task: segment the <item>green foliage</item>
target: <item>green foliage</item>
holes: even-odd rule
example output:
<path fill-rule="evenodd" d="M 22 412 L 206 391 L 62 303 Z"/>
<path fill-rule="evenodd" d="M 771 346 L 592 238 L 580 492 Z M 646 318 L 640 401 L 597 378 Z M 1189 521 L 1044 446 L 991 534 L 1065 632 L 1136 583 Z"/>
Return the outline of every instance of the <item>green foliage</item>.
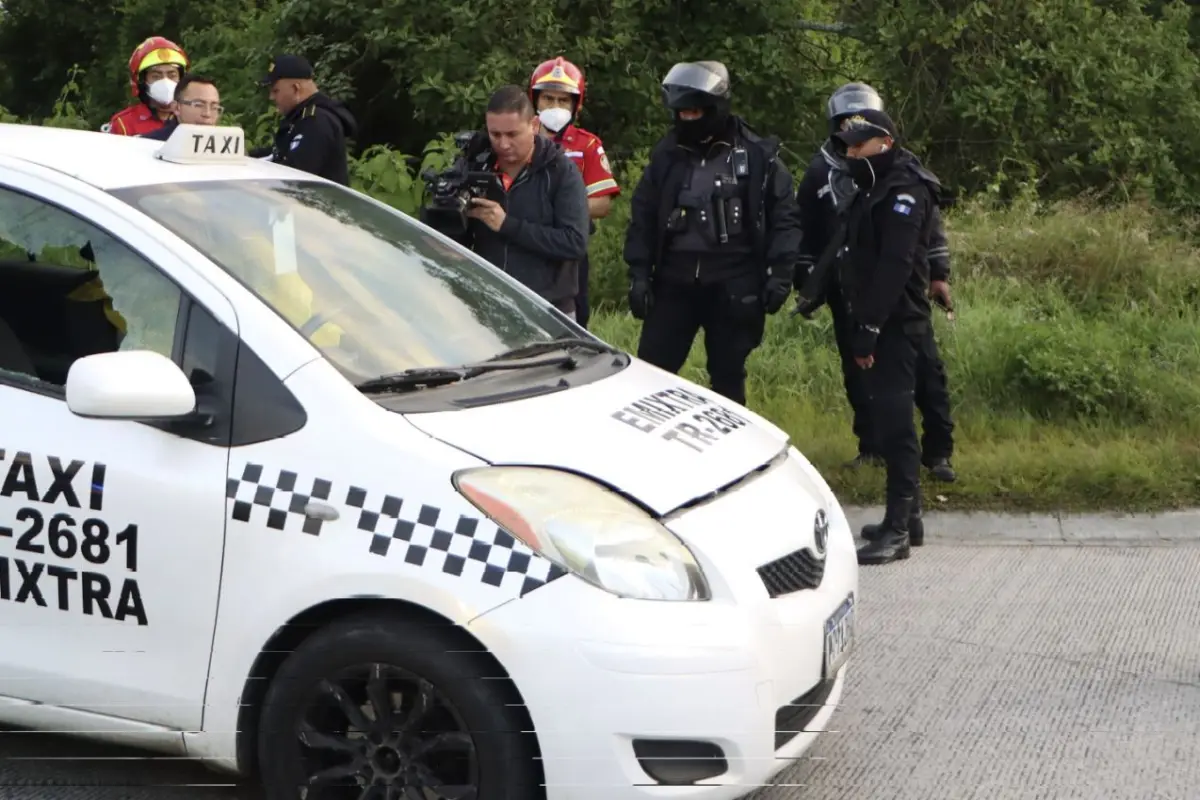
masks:
<path fill-rule="evenodd" d="M 888 99 L 915 145 L 930 155 L 936 169 L 968 192 L 987 191 L 1009 198 L 1031 182 L 1046 197 L 1070 197 L 1084 189 L 1099 190 L 1115 201 L 1142 194 L 1175 206 L 1195 208 L 1200 194 L 1200 147 L 1193 138 L 1175 133 L 1200 123 L 1200 103 L 1195 92 L 1200 66 L 1188 33 L 1192 10 L 1185 3 L 1159 3 L 1154 15 L 1144 11 L 1142 0 L 1043 0 L 1021 3 L 998 3 L 993 0 L 863 0 L 845 6 L 847 19 L 874 55 L 867 70 Z"/>
<path fill-rule="evenodd" d="M 80 80 L 83 76 L 83 70 L 77 65 L 73 65 L 70 71 L 67 82 L 63 87 L 52 109 L 51 115 L 42 123 L 48 126 L 75 129 L 88 129 L 88 125 L 84 111 L 86 101 L 81 97 Z"/>
<path fill-rule="evenodd" d="M 411 215 L 416 216 L 425 196 L 425 186 L 420 175 L 427 170 L 440 171 L 450 165 L 458 153 L 450 133 L 426 145 L 423 158 L 418 163 L 383 145 L 377 145 L 367 148 L 351 165 L 351 183 L 354 188 Z"/>
<path fill-rule="evenodd" d="M 752 119 L 771 128 L 795 129 L 789 103 L 814 109 L 822 91 L 808 88 L 815 71 L 832 72 L 831 60 L 803 33 L 787 27 L 778 30 L 771 21 L 810 11 L 815 4 L 788 0 L 678 3 L 673 0 L 583 0 L 569 4 L 519 0 L 477 0 L 471 3 L 433 4 L 417 0 L 389 0 L 371 5 L 344 0 L 292 0 L 280 10 L 280 35 L 304 44 L 305 50 L 347 80 L 346 95 L 350 92 L 367 129 L 391 126 L 391 136 L 402 148 L 415 149 L 430 132 L 478 124 L 488 93 L 502 83 L 526 84 L 534 65 L 561 52 L 579 64 L 591 78 L 583 125 L 603 119 L 604 134 L 618 150 L 646 144 L 660 133 L 664 115 L 657 106 L 657 81 L 674 60 L 690 57 L 699 42 L 736 65 L 739 97 Z"/>
<path fill-rule="evenodd" d="M 250 0 L 216 4 L 215 8 L 227 18 L 228 24 L 197 25 L 186 30 L 181 40 L 193 61 L 193 71 L 207 76 L 218 82 L 222 103 L 227 109 L 222 124 L 237 124 L 245 129 L 248 142 L 265 145 L 269 143 L 278 124 L 278 116 L 268 99 L 266 90 L 258 83 L 269 67 L 277 20 L 275 5 L 260 5 Z M 144 30 L 158 30 L 151 25 Z"/>
<path fill-rule="evenodd" d="M 535 63 L 561 53 L 582 66 L 588 78 L 588 98 L 580 122 L 601 135 L 614 162 L 651 145 L 668 121 L 658 101 L 658 81 L 676 59 L 717 58 L 733 71 L 736 108 L 759 129 L 782 136 L 789 165 L 799 170 L 824 135 L 823 102 L 834 87 L 849 79 L 869 80 L 882 90 L 910 143 L 947 182 L 969 195 L 1071 197 L 1087 189 L 1108 202 L 1143 196 L 1176 208 L 1195 210 L 1200 192 L 1200 143 L 1183 132 L 1200 124 L 1200 60 L 1191 39 L 1193 3 L 1131 0 L 1040 0 L 1023 4 L 973 0 L 723 0 L 579 0 L 569 3 L 510 0 L 431 3 L 420 0 L 113 0 L 6 0 L 0 22 L 0 47 L 6 67 L 0 78 L 0 105 L 23 118 L 65 120 L 52 101 L 70 69 L 80 68 L 74 113 L 95 129 L 130 101 L 126 63 L 132 48 L 148 35 L 161 34 L 179 41 L 193 57 L 195 69 L 218 79 L 230 120 L 245 127 L 252 142 L 267 143 L 277 119 L 257 81 L 273 54 L 287 50 L 310 56 L 324 90 L 348 102 L 361 124 L 356 154 L 379 144 L 411 154 L 441 133 L 479 126 L 487 93 L 503 82 L 525 83 Z M 840 20 L 848 26 L 849 36 L 804 23 Z"/>

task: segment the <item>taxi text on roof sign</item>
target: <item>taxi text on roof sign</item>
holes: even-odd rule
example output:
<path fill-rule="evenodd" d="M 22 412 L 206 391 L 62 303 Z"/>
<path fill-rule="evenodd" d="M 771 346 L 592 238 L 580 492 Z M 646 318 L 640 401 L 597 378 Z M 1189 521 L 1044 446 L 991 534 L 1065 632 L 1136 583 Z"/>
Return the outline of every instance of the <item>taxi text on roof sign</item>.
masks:
<path fill-rule="evenodd" d="M 165 161 L 183 164 L 246 163 L 244 130 L 239 127 L 223 127 L 203 125 L 193 125 L 180 123 L 158 152 L 158 157 Z"/>

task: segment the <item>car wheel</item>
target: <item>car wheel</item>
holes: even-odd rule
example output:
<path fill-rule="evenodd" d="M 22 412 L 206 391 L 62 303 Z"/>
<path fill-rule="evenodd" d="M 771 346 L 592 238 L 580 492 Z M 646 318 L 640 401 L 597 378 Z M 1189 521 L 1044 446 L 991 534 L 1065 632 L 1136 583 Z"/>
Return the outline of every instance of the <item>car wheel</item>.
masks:
<path fill-rule="evenodd" d="M 275 676 L 265 698 L 259 728 L 258 746 L 263 784 L 270 800 L 526 800 L 542 796 L 540 776 L 529 737 L 508 680 L 499 678 L 492 659 L 482 652 L 467 652 L 461 640 L 432 625 L 373 614 L 338 622 L 313 634 L 288 657 Z"/>

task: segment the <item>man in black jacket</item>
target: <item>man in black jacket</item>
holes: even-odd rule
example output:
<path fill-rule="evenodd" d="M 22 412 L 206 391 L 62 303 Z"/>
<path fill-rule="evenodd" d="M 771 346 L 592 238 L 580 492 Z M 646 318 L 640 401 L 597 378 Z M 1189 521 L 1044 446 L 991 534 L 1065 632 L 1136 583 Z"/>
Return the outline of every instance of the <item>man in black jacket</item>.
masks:
<path fill-rule="evenodd" d="M 278 55 L 271 64 L 267 74 L 259 83 L 270 88 L 270 97 L 283 118 L 277 131 L 272 147 L 256 149 L 248 154 L 255 158 L 265 158 L 349 186 L 347 149 L 347 139 L 353 139 L 357 133 L 357 123 L 350 111 L 340 102 L 320 92 L 315 82 L 312 66 L 304 57 L 293 55 Z"/>
<path fill-rule="evenodd" d="M 422 220 L 473 250 L 554 305 L 574 320 L 578 290 L 578 262 L 587 255 L 589 220 L 587 194 L 581 173 L 571 162 L 560 145 L 539 134 L 540 123 L 527 92 L 514 84 L 497 89 L 489 100 L 486 117 L 487 135 L 476 134 L 465 154 L 473 170 L 490 170 L 496 174 L 496 198 L 473 197 L 466 230 L 447 229 L 451 215 L 431 213 L 427 207 L 421 210 Z"/>
<path fill-rule="evenodd" d="M 813 157 L 795 192 L 804 233 L 797 273 L 797 312 L 809 317 L 823 304 L 829 305 L 842 368 L 844 386 L 853 416 L 853 431 L 858 442 L 858 455 L 850 465 L 882 460 L 871 424 L 862 378 L 849 347 L 850 327 L 835 270 L 826 268 L 823 288 L 805 287 L 806 281 L 825 253 L 856 190 L 844 159 L 837 154 L 833 138 L 847 118 L 864 109 L 884 110 L 882 99 L 870 85 L 850 82 L 837 89 L 826 102 L 831 137 Z M 937 479 L 951 483 L 957 479 L 950 462 L 953 451 L 953 425 L 946 372 L 931 327 L 918 353 L 916 403 L 923 419 L 922 462 Z M 949 284 L 950 268 L 949 250 L 941 218 L 935 206 L 928 260 L 931 292 L 948 311 L 951 307 Z M 817 297 L 805 297 L 806 290 Z M 836 254 L 829 253 L 830 265 Z"/>
<path fill-rule="evenodd" d="M 924 540 L 919 479 L 920 453 L 913 418 L 918 355 L 931 323 L 928 255 L 935 225 L 934 209 L 942 202 L 942 189 L 935 176 L 918 164 L 909 152 L 896 146 L 896 127 L 885 112 L 867 108 L 848 118 L 834 140 L 858 189 L 846 211 L 843 255 L 838 261 L 838 280 L 850 317 L 849 345 L 856 364 L 861 368 L 873 426 L 887 469 L 887 509 L 883 522 L 874 529 L 872 539 L 858 551 L 859 564 L 881 564 L 908 557 L 913 539 Z"/>
<path fill-rule="evenodd" d="M 654 146 L 649 163 L 631 198 L 631 216 L 624 249 L 630 280 L 629 304 L 634 317 L 644 321 L 637 357 L 675 374 L 683 367 L 699 328 L 704 328 L 708 372 L 713 390 L 744 406 L 747 357 L 762 342 L 767 314 L 777 313 L 790 293 L 802 236 L 790 173 L 778 159 L 779 139 L 759 136 L 741 118 L 730 113 L 730 77 L 725 65 L 714 61 L 675 64 L 662 83 L 664 105 L 674 113 L 674 128 Z"/>

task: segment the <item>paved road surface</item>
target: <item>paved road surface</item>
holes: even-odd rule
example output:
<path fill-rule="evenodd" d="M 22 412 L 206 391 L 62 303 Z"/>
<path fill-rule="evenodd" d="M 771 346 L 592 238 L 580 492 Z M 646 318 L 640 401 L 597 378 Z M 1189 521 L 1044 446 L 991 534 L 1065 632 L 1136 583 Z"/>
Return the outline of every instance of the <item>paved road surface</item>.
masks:
<path fill-rule="evenodd" d="M 760 791 L 752 800 L 969 800 L 1080 799 L 1187 800 L 1199 796 L 1200 776 L 1200 547 L 1185 544 L 1122 546 L 932 544 L 906 564 L 863 570 L 861 637 L 853 675 L 834 725 L 805 760 L 784 774 L 782 785 Z M 186 765 L 37 734 L 0 732 L 0 800 L 254 800 L 254 793 L 219 787 L 220 776 Z"/>

